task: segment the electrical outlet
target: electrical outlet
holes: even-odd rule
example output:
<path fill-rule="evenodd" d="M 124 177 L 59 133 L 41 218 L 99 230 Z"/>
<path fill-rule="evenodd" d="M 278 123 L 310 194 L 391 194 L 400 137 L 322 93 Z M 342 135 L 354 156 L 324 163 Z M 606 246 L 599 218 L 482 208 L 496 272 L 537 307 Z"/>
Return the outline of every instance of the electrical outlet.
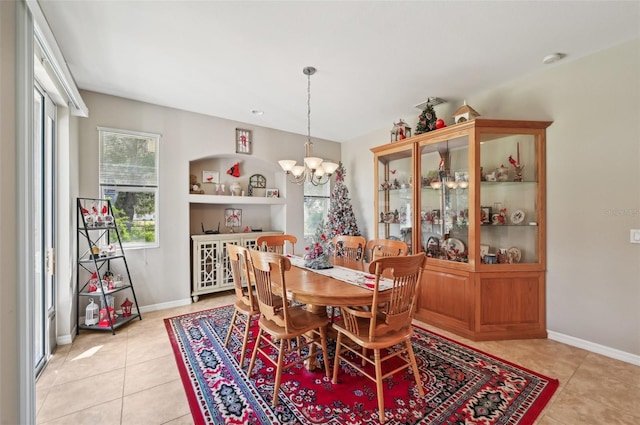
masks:
<path fill-rule="evenodd" d="M 636 243 L 640 244 L 640 229 L 631 229 L 630 232 L 630 243 Z"/>

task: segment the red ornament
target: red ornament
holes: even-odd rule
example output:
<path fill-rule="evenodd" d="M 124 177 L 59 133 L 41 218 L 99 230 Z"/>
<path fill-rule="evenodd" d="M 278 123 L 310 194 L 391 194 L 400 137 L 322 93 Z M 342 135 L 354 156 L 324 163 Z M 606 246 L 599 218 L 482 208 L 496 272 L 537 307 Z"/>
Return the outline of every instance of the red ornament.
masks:
<path fill-rule="evenodd" d="M 438 129 L 446 127 L 446 125 L 443 119 L 437 119 L 436 124 L 436 129 Z"/>
<path fill-rule="evenodd" d="M 240 174 L 239 163 L 235 163 L 228 171 L 227 169 L 227 174 L 231 175 L 234 177 L 240 177 Z"/>
<path fill-rule="evenodd" d="M 130 317 L 132 314 L 132 306 L 133 304 L 127 297 L 124 302 L 121 305 L 122 310 L 123 314 L 123 317 Z"/>

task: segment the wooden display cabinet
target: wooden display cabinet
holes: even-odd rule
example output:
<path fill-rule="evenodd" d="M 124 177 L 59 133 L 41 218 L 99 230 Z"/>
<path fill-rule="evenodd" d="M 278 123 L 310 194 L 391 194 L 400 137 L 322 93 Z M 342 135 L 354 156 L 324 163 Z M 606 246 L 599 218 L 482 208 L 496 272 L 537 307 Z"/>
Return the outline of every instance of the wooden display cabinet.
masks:
<path fill-rule="evenodd" d="M 471 121 L 422 134 L 399 142 L 373 148 L 377 199 L 375 210 L 377 225 L 376 237 L 404 236 L 409 239 L 413 252 L 425 251 L 428 257 L 416 313 L 418 319 L 474 340 L 529 338 L 546 338 L 545 278 L 546 266 L 546 190 L 545 157 L 546 129 L 552 122 L 475 119 Z M 393 189 L 385 190 L 384 185 L 398 173 L 407 175 L 404 190 L 412 195 L 403 211 L 411 211 L 411 224 L 403 229 L 381 221 L 403 198 L 393 196 Z"/>
<path fill-rule="evenodd" d="M 409 139 L 379 148 L 374 149 L 376 160 L 374 169 L 376 185 L 374 204 L 376 215 L 375 238 L 402 240 L 408 243 L 410 254 L 413 249 L 413 227 L 414 219 L 413 215 L 414 207 L 415 191 L 412 184 L 414 175 L 415 163 L 415 143 L 407 142 Z"/>

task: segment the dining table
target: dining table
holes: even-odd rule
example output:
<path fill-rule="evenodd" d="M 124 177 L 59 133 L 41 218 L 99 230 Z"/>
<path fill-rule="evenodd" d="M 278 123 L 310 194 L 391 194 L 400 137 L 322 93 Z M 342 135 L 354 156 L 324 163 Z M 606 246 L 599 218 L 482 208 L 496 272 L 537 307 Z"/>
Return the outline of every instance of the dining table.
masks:
<path fill-rule="evenodd" d="M 356 306 L 371 306 L 373 299 L 375 276 L 368 273 L 369 264 L 357 261 L 348 261 L 337 258 L 332 259 L 333 269 L 325 270 L 316 270 L 305 267 L 302 257 L 289 256 L 292 266 L 286 273 L 287 298 L 293 301 L 306 304 L 306 310 L 322 316 L 327 316 L 327 307 Z M 385 290 L 380 290 L 378 296 L 378 302 L 383 303 L 389 299 L 391 291 Z M 382 278 L 380 288 L 392 286 L 390 279 Z M 313 370 L 317 366 L 314 360 L 306 363 L 307 370 Z M 335 333 L 329 324 L 329 338 Z M 330 276 L 335 274 L 341 278 Z"/>
<path fill-rule="evenodd" d="M 371 305 L 373 298 L 373 291 L 375 276 L 368 273 L 369 264 L 358 261 L 346 261 L 339 258 L 332 259 L 333 268 L 346 270 L 316 270 L 304 267 L 302 257 L 290 257 L 292 267 L 286 274 L 287 298 L 300 303 L 307 305 L 307 310 L 319 314 L 328 307 L 355 306 L 362 306 Z M 385 295 L 390 291 L 380 290 L 379 295 L 379 302 L 386 302 Z M 344 280 L 333 276 L 332 273 L 344 278 Z"/>

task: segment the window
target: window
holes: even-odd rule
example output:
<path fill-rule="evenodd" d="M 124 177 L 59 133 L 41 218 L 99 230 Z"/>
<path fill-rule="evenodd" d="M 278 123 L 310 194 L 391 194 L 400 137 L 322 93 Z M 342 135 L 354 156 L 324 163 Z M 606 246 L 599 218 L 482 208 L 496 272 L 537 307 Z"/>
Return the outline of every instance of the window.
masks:
<path fill-rule="evenodd" d="M 315 186 L 305 180 L 304 187 L 304 236 L 306 245 L 311 243 L 319 225 L 326 219 L 330 203 L 330 192 L 331 188 L 329 183 L 321 186 Z"/>
<path fill-rule="evenodd" d="M 118 229 L 124 248 L 146 248 L 159 246 L 158 229 L 158 149 L 160 135 L 104 128 L 99 128 L 99 177 L 100 191 L 102 198 L 110 199 Z"/>

